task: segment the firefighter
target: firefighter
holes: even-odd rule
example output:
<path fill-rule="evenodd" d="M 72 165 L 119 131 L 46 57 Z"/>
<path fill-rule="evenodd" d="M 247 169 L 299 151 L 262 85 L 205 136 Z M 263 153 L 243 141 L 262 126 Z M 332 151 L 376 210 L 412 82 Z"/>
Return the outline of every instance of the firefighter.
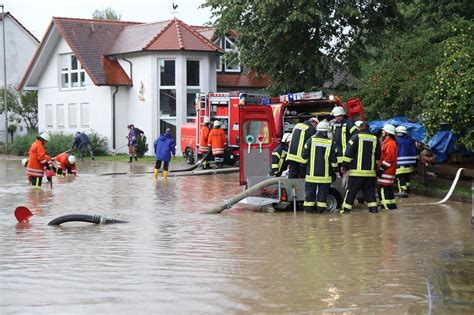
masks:
<path fill-rule="evenodd" d="M 208 144 L 208 139 L 210 131 L 210 118 L 206 116 L 206 117 L 203 118 L 203 126 L 201 130 L 199 141 L 198 158 L 199 160 L 205 157 L 205 158 L 202 163 L 202 169 L 208 169 L 210 168 L 210 164 L 209 162 L 210 158 L 210 154 Z"/>
<path fill-rule="evenodd" d="M 45 147 L 50 139 L 50 135 L 44 132 L 35 138 L 37 138 L 31 146 L 29 150 L 29 156 L 27 166 L 27 174 L 30 180 L 33 189 L 39 189 L 42 183 L 42 178 L 44 174 L 44 168 L 48 171 L 52 169 L 46 158 Z"/>
<path fill-rule="evenodd" d="M 328 138 L 328 131 L 330 127 L 326 121 L 321 121 L 316 128 L 316 135 L 310 138 L 305 144 L 302 155 L 308 162 L 306 165 L 305 192 L 304 211 L 311 213 L 322 213 L 327 210 L 327 200 L 331 183 L 335 180 L 336 176 L 337 160 L 335 151 L 336 147 L 334 141 Z"/>
<path fill-rule="evenodd" d="M 213 124 L 213 128 L 210 132 L 208 138 L 208 145 L 214 158 L 217 168 L 223 168 L 224 156 L 224 151 L 226 144 L 226 136 L 224 130 L 220 129 L 221 122 L 217 120 Z"/>
<path fill-rule="evenodd" d="M 393 187 L 397 165 L 397 144 L 395 140 L 396 131 L 394 126 L 386 123 L 382 129 L 382 142 L 381 156 L 376 173 L 377 173 L 377 184 L 379 199 L 380 203 L 384 209 L 388 209 L 392 210 L 397 209 L 396 202 L 394 194 Z"/>
<path fill-rule="evenodd" d="M 75 165 L 76 159 L 74 155 L 70 155 L 66 152 L 63 152 L 55 157 L 56 167 L 56 175 L 59 176 L 63 176 L 70 175 L 77 176 L 76 163 Z"/>
<path fill-rule="evenodd" d="M 347 213 L 351 211 L 354 201 L 359 190 L 362 190 L 366 202 L 371 213 L 377 213 L 378 209 L 375 195 L 376 173 L 376 166 L 380 157 L 380 145 L 376 136 L 372 135 L 368 130 L 368 124 L 364 121 L 360 126 L 359 132 L 352 136 L 348 142 L 347 147 L 342 160 L 341 170 L 344 172 L 348 171 L 349 176 L 347 188 L 342 208 L 340 213 Z"/>
<path fill-rule="evenodd" d="M 360 129 L 360 127 L 363 122 L 364 121 L 358 120 L 353 124 L 356 126 L 357 129 L 353 132 L 358 132 Z"/>
<path fill-rule="evenodd" d="M 410 192 L 410 180 L 411 174 L 415 172 L 415 170 L 417 159 L 417 153 L 416 142 L 411 137 L 408 133 L 407 128 L 403 126 L 398 126 L 396 129 L 397 138 L 396 138 L 398 154 L 397 159 L 397 163 L 396 176 L 398 181 L 399 191 L 399 195 L 404 198 L 406 198 Z"/>
<path fill-rule="evenodd" d="M 291 133 L 285 133 L 282 138 L 280 144 L 273 150 L 272 155 L 272 162 L 271 167 L 270 176 L 280 177 L 283 171 L 287 170 L 288 164 L 286 158 L 288 149 L 288 145 Z"/>
<path fill-rule="evenodd" d="M 45 155 L 45 159 L 46 159 L 49 170 L 46 170 L 45 174 L 49 182 L 52 181 L 52 175 L 53 177 L 56 172 L 56 169 L 52 162 L 52 158 L 48 155 Z M 28 164 L 28 158 L 24 158 L 21 162 L 22 166 L 26 168 Z M 31 184 L 32 178 L 33 177 L 29 176 L 28 175 L 28 179 Z"/>
<path fill-rule="evenodd" d="M 306 164 L 305 166 L 306 160 L 302 156 L 303 148 L 308 139 L 315 135 L 318 122 L 317 118 L 313 117 L 306 121 L 298 123 L 294 128 L 291 135 L 289 148 L 287 158 L 289 169 L 288 178 L 302 178 L 305 176 Z"/>
<path fill-rule="evenodd" d="M 347 119 L 346 114 L 344 108 L 340 106 L 335 106 L 330 114 L 335 117 L 335 121 L 332 127 L 332 137 L 336 144 L 336 152 L 337 160 L 340 167 L 343 161 L 343 157 L 346 151 L 347 143 L 355 133 L 358 128 L 351 121 Z"/>

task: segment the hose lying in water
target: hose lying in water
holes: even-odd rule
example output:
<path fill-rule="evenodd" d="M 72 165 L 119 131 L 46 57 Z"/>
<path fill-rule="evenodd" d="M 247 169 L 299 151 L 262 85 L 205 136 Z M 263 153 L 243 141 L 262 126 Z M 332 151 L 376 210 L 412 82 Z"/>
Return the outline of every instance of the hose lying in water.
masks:
<path fill-rule="evenodd" d="M 209 214 L 216 214 L 220 213 L 226 209 L 230 208 L 236 203 L 245 198 L 250 196 L 261 189 L 278 183 L 280 178 L 276 177 L 274 178 L 270 178 L 263 181 L 238 194 L 232 198 L 228 200 L 223 200 L 225 201 L 221 204 L 204 213 Z"/>
<path fill-rule="evenodd" d="M 126 221 L 124 221 L 112 219 L 101 215 L 89 215 L 77 214 L 73 214 L 71 215 L 67 215 L 56 218 L 49 222 L 48 225 L 55 226 L 57 226 L 63 223 L 72 222 L 85 222 L 97 224 L 101 224 L 124 223 L 129 223 Z"/>

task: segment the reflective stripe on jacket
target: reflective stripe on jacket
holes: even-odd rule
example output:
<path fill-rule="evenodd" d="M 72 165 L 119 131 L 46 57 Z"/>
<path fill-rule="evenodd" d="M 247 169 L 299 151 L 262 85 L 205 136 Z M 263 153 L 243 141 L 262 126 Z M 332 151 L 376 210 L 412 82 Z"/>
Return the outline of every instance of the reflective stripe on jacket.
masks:
<path fill-rule="evenodd" d="M 417 151 L 415 142 L 409 135 L 406 135 L 396 138 L 398 155 L 397 158 L 397 167 L 396 174 L 403 174 L 410 173 L 414 172 L 414 168 L 416 165 L 417 155 Z"/>
<path fill-rule="evenodd" d="M 204 154 L 208 152 L 209 149 L 208 144 L 208 136 L 209 138 L 210 128 L 207 126 L 203 126 L 201 132 L 199 140 L 199 152 L 200 154 Z"/>
<path fill-rule="evenodd" d="M 44 173 L 44 168 L 47 164 L 45 148 L 41 140 L 37 139 L 31 146 L 29 150 L 29 157 L 26 172 L 28 176 L 43 177 Z"/>
<path fill-rule="evenodd" d="M 317 183 L 332 183 L 332 179 L 333 169 L 337 167 L 336 147 L 334 141 L 330 139 L 316 136 L 309 138 L 305 145 L 302 156 L 308 161 L 306 168 L 306 174 L 305 178 L 306 182 Z"/>
<path fill-rule="evenodd" d="M 208 145 L 212 150 L 212 154 L 215 155 L 219 155 L 224 154 L 224 151 L 226 143 L 226 138 L 225 131 L 219 128 L 215 128 L 210 131 L 208 138 Z"/>
<path fill-rule="evenodd" d="M 363 130 L 351 137 L 351 138 L 348 142 L 347 148 L 343 158 L 342 157 L 343 163 L 348 163 L 349 173 L 350 176 L 370 177 L 376 177 L 375 167 L 377 162 L 380 158 L 380 145 L 375 135 L 371 135 L 367 130 Z"/>
<path fill-rule="evenodd" d="M 377 177 L 377 185 L 387 186 L 392 185 L 395 179 L 395 174 L 397 166 L 397 145 L 395 140 L 388 136 L 386 136 L 382 144 L 382 149 L 381 158 L 378 166 L 384 169 L 383 174 L 379 177 Z"/>
<path fill-rule="evenodd" d="M 287 157 L 287 160 L 291 161 L 295 161 L 300 163 L 304 163 L 308 162 L 302 157 L 303 148 L 305 144 L 311 136 L 313 136 L 316 132 L 315 128 L 308 122 L 298 123 L 294 128 L 291 135 L 291 139 Z"/>
<path fill-rule="evenodd" d="M 272 155 L 272 159 L 271 170 L 272 168 L 274 174 L 278 176 L 280 176 L 283 171 L 287 168 L 288 164 L 286 161 L 287 152 L 288 148 L 287 144 L 283 143 L 281 143 L 273 150 Z"/>
<path fill-rule="evenodd" d="M 342 163 L 342 158 L 346 150 L 348 142 L 355 133 L 357 131 L 357 127 L 351 121 L 345 118 L 340 122 L 335 122 L 332 128 L 333 137 L 333 141 L 335 141 L 336 147 L 336 154 L 338 163 Z"/>

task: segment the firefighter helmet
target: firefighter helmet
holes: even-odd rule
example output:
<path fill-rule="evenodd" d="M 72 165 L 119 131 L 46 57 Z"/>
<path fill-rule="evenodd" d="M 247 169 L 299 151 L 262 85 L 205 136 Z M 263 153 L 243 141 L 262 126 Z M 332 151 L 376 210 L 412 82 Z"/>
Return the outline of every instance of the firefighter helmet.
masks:
<path fill-rule="evenodd" d="M 50 139 L 50 135 L 48 133 L 44 132 L 42 133 L 38 136 L 36 137 L 39 138 L 41 140 L 48 141 L 49 143 Z"/>
<path fill-rule="evenodd" d="M 316 128 L 317 131 L 323 131 L 327 132 L 329 129 L 329 125 L 327 121 L 325 120 L 320 122 L 319 123 Z"/>
<path fill-rule="evenodd" d="M 69 164 L 75 164 L 76 160 L 76 159 L 74 155 L 70 155 L 69 154 L 68 159 Z"/>
<path fill-rule="evenodd" d="M 28 162 L 28 158 L 23 158 L 25 159 L 22 159 L 21 163 L 23 167 L 26 167 Z"/>
<path fill-rule="evenodd" d="M 210 123 L 210 118 L 207 116 L 206 115 L 203 119 L 203 123 L 205 124 Z"/>
<path fill-rule="evenodd" d="M 283 136 L 281 141 L 284 143 L 290 142 L 291 138 L 290 135 L 291 137 L 291 133 L 285 133 Z"/>
<path fill-rule="evenodd" d="M 387 132 L 387 133 L 395 136 L 395 127 L 393 125 L 389 124 L 385 124 L 383 128 L 381 129 L 383 130 Z"/>
<path fill-rule="evenodd" d="M 355 123 L 356 128 L 357 127 L 360 127 L 363 123 L 363 121 L 359 120 L 358 119 Z"/>
<path fill-rule="evenodd" d="M 331 114 L 331 115 L 336 117 L 337 116 L 346 115 L 346 113 L 343 107 L 339 106 L 335 106 L 332 111 Z"/>
<path fill-rule="evenodd" d="M 213 123 L 213 127 L 216 128 L 221 126 L 221 122 L 219 120 L 215 120 Z"/>
<path fill-rule="evenodd" d="M 396 133 L 400 133 L 407 134 L 408 132 L 406 127 L 405 126 L 401 126 L 401 125 L 396 128 Z"/>

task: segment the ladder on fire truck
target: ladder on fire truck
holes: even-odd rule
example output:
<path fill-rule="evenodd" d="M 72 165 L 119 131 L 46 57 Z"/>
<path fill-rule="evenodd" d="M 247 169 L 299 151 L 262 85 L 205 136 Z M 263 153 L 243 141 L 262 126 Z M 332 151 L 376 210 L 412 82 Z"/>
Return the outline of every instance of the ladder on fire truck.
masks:
<path fill-rule="evenodd" d="M 204 124 L 204 117 L 209 116 L 209 109 L 207 105 L 207 94 L 205 93 L 196 93 L 196 106 L 197 118 L 199 125 L 197 126 L 199 126 L 196 130 L 196 139 L 200 139 L 199 138 L 199 133 L 202 128 Z M 198 140 L 196 144 L 196 148 L 198 151 L 199 144 L 199 140 Z"/>

